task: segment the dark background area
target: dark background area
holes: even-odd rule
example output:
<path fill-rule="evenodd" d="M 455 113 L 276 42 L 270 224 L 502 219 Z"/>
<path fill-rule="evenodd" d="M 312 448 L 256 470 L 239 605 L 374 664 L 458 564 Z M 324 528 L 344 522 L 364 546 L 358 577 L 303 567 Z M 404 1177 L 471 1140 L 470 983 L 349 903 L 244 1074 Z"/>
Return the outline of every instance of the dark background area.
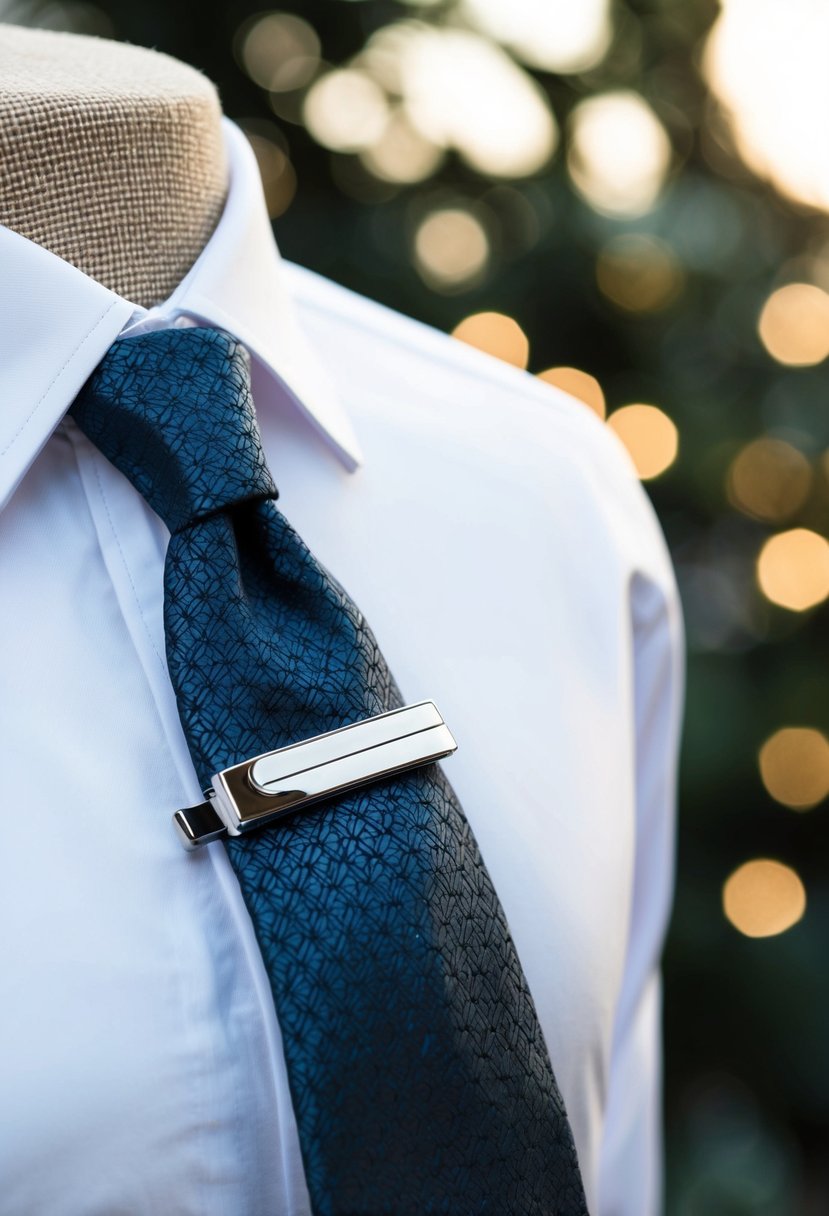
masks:
<path fill-rule="evenodd" d="M 420 181 L 382 181 L 362 152 L 322 146 L 306 98 L 330 68 L 348 65 L 380 32 L 412 19 L 438 31 L 462 27 L 497 45 L 458 2 L 405 4 L 396 0 L 287 0 L 277 12 L 297 14 L 319 39 L 292 25 L 254 28 L 264 10 L 244 0 L 102 0 L 97 5 L 12 3 L 0 8 L 1 19 L 102 34 L 161 49 L 200 68 L 219 86 L 225 111 L 253 134 L 283 255 L 445 331 L 473 313 L 495 310 L 516 320 L 530 340 L 530 371 L 574 366 L 598 378 L 611 412 L 632 402 L 656 403 L 679 429 L 679 457 L 647 486 L 672 549 L 683 599 L 689 642 L 688 703 L 682 765 L 677 899 L 665 962 L 667 1185 L 669 1216 L 812 1216 L 829 1212 L 829 978 L 826 957 L 829 923 L 827 761 L 820 744 L 777 758 L 778 786 L 761 772 L 758 757 L 765 741 L 785 726 L 828 732 L 826 589 L 801 608 L 782 607 L 772 585 L 758 582 L 758 560 L 768 539 L 802 528 L 818 539 L 829 533 L 829 415 L 823 358 L 802 367 L 772 354 L 758 334 L 758 319 L 771 293 L 790 282 L 829 287 L 829 203 L 806 199 L 782 176 L 774 186 L 746 165 L 737 123 L 713 93 L 703 51 L 720 9 L 708 0 L 617 0 L 610 8 L 611 33 L 592 63 L 554 68 L 523 62 L 521 50 L 500 51 L 556 120 L 559 147 L 529 171 L 484 171 L 458 140 Z M 578 106 L 621 89 L 643 98 L 671 145 L 652 205 L 608 205 L 579 178 Z M 458 241 L 433 250 L 431 272 L 417 251 L 427 217 L 446 209 L 471 216 L 483 234 L 485 262 L 470 274 L 440 279 L 441 258 L 451 265 Z M 787 96 L 786 46 L 775 73 L 755 62 L 778 106 L 788 105 L 792 144 L 810 140 L 828 178 L 829 113 L 802 113 L 803 99 Z M 796 894 L 760 883 L 745 896 L 747 911 L 725 915 L 723 887 L 738 867 L 765 857 L 779 861 L 805 893 L 805 913 L 797 920 Z M 823 559 L 819 544 L 782 572 L 804 600 Z M 779 783 L 811 782 L 813 807 L 797 811 L 780 796 Z M 794 311 L 788 322 L 797 335 L 820 329 L 820 317 Z M 799 3 L 788 8 L 802 40 L 816 38 Z M 746 59 L 773 51 L 747 39 Z M 776 441 L 770 448 L 748 447 L 759 439 Z M 768 935 L 746 935 L 753 923 Z"/>

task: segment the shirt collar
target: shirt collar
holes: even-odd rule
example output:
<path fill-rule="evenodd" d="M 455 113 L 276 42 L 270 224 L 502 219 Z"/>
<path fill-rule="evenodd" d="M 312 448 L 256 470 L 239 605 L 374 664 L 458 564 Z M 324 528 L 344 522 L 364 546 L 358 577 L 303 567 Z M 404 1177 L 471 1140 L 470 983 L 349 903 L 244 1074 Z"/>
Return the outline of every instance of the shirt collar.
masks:
<path fill-rule="evenodd" d="M 257 406 L 267 409 L 269 400 L 286 393 L 351 471 L 362 461 L 354 430 L 331 383 L 298 324 L 289 295 L 283 263 L 273 239 L 255 158 L 244 135 L 226 119 L 224 125 L 230 177 L 228 198 L 219 223 L 195 264 L 165 303 L 150 310 L 136 307 L 45 249 L 0 225 L 0 508 L 5 503 L 99 361 L 118 334 L 188 323 L 207 324 L 228 330 L 242 341 L 265 374 L 257 377 Z"/>

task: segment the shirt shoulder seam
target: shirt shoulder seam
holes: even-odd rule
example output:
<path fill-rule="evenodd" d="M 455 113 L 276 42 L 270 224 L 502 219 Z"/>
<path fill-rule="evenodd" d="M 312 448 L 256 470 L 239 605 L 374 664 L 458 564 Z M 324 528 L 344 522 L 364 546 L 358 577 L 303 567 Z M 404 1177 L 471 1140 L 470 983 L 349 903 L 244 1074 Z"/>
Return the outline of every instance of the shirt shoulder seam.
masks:
<path fill-rule="evenodd" d="M 598 438 L 603 432 L 601 421 L 589 408 L 563 392 L 559 394 L 546 385 L 543 391 L 550 394 L 546 400 L 541 399 L 542 388 L 530 374 L 455 340 L 456 350 L 450 345 L 444 350 L 439 349 L 446 343 L 453 344 L 452 336 L 418 319 L 398 312 L 379 302 L 360 295 L 303 267 L 289 266 L 300 273 L 292 277 L 292 291 L 297 302 L 321 315 L 331 317 L 354 329 L 370 327 L 376 332 L 382 329 L 383 337 L 401 348 L 417 353 L 419 347 L 413 336 L 396 332 L 401 321 L 416 328 L 430 346 L 428 353 L 434 363 L 520 395 L 527 402 L 544 409 L 555 411 L 557 418 L 581 432 Z M 366 326 L 343 306 L 321 300 L 313 287 L 308 289 L 306 275 L 355 299 L 362 314 L 366 314 Z M 376 309 L 389 316 L 389 327 L 381 327 L 374 318 L 367 315 Z M 482 354 L 487 360 L 482 366 L 478 365 Z"/>
<path fill-rule="evenodd" d="M 641 484 L 620 442 L 587 406 L 564 393 L 536 382 L 533 376 L 490 357 L 491 366 L 478 366 L 480 353 L 452 339 L 450 335 L 414 318 L 398 313 L 384 305 L 327 280 L 306 268 L 289 264 L 292 274 L 291 290 L 297 303 L 320 315 L 329 317 L 354 329 L 369 328 L 397 347 L 417 355 L 422 349 L 413 335 L 397 332 L 400 320 L 415 327 L 429 344 L 423 352 L 436 366 L 468 376 L 478 382 L 510 393 L 533 411 L 542 410 L 554 416 L 556 426 L 564 428 L 585 445 L 585 451 L 592 451 L 608 473 L 621 481 L 629 492 L 631 485 L 641 492 Z M 329 287 L 343 298 L 342 303 L 321 300 L 317 284 Z M 355 298 L 364 321 L 351 315 L 345 305 L 349 296 Z M 386 328 L 370 315 L 376 309 L 389 316 L 391 324 Z"/>

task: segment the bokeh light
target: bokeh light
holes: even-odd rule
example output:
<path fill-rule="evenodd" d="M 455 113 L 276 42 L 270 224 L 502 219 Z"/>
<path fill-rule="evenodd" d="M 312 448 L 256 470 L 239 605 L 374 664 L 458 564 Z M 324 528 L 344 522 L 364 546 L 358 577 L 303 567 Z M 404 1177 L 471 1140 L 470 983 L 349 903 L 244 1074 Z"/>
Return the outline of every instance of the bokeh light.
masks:
<path fill-rule="evenodd" d="M 596 65 L 608 50 L 612 35 L 609 0 L 522 0 L 462 0 L 460 10 L 462 15 L 479 29 L 507 47 L 520 59 L 531 66 L 560 74 L 582 72 Z"/>
<path fill-rule="evenodd" d="M 281 92 L 300 88 L 309 82 L 319 67 L 320 57 L 320 42 L 315 30 L 308 22 L 293 14 L 278 12 L 270 12 L 258 17 L 243 26 L 238 36 L 238 54 L 246 72 L 257 85 L 271 92 Z"/>
<path fill-rule="evenodd" d="M 422 136 L 438 146 L 455 149 L 472 169 L 491 177 L 515 178 L 535 174 L 548 163 L 558 143 L 558 129 L 545 94 L 531 77 L 502 49 L 469 30 L 434 28 L 414 23 L 400 23 L 381 32 L 370 44 L 367 62 L 384 75 L 386 87 L 395 87 L 400 94 L 409 119 Z"/>
<path fill-rule="evenodd" d="M 819 363 L 829 355 L 829 295 L 817 286 L 805 283 L 790 283 L 774 291 L 764 305 L 758 323 L 759 335 L 768 352 L 779 362 L 791 366 L 807 366 Z"/>
<path fill-rule="evenodd" d="M 672 420 L 658 407 L 648 404 L 632 404 L 616 410 L 608 417 L 608 424 L 626 447 L 634 463 L 638 476 L 643 480 L 650 480 L 665 472 L 674 462 L 678 453 L 679 440 L 678 431 Z"/>
<path fill-rule="evenodd" d="M 487 264 L 489 253 L 489 242 L 485 228 L 478 218 L 468 210 L 460 208 L 444 208 L 432 212 L 423 219 L 416 230 L 414 242 L 416 268 L 429 285 L 444 291 L 466 287 L 479 280 Z"/>
<path fill-rule="evenodd" d="M 538 374 L 538 378 L 560 389 L 584 403 L 596 413 L 601 419 L 605 419 L 606 409 L 605 397 L 599 381 L 595 377 L 580 369 L 568 366 L 550 367 Z"/>
<path fill-rule="evenodd" d="M 658 198 L 670 166 L 671 146 L 664 128 L 644 99 L 634 91 L 615 91 L 589 98 L 579 103 L 571 114 L 571 136 L 568 157 L 568 168 L 576 189 L 595 210 L 609 215 L 638 216 L 650 210 Z"/>
<path fill-rule="evenodd" d="M 526 368 L 529 357 L 529 341 L 520 326 L 513 318 L 498 312 L 481 312 L 469 316 L 460 322 L 452 332 L 453 337 L 519 368 Z"/>
<path fill-rule="evenodd" d="M 654 236 L 634 233 L 615 236 L 603 246 L 597 259 L 596 270 L 597 283 L 603 295 L 618 307 L 632 313 L 655 313 L 669 306 L 681 293 L 684 282 L 684 274 L 680 261 L 665 242 Z"/>
<path fill-rule="evenodd" d="M 393 111 L 379 138 L 359 154 L 362 164 L 376 177 L 385 182 L 412 184 L 427 179 L 439 168 L 444 158 L 444 150 L 423 136 L 411 123 L 401 108 Z"/>
<path fill-rule="evenodd" d="M 812 470 L 808 459 L 792 445 L 780 439 L 765 437 L 754 440 L 741 449 L 730 465 L 727 477 L 728 500 L 743 513 L 762 520 L 773 522 L 785 520 L 800 508 L 808 496 L 812 482 Z"/>
<path fill-rule="evenodd" d="M 806 896 L 803 884 L 797 873 L 790 867 L 772 859 L 757 859 L 746 862 L 731 874 L 723 887 L 723 907 L 726 916 L 733 926 L 746 936 L 753 938 L 769 937 L 783 933 L 802 919 L 806 908 Z"/>
<path fill-rule="evenodd" d="M 377 142 L 383 135 L 390 113 L 385 93 L 369 75 L 356 69 L 339 69 L 327 73 L 319 78 L 310 89 L 304 101 L 303 115 L 306 126 L 317 142 L 330 149 L 345 152 L 356 152 Z"/>
<path fill-rule="evenodd" d="M 245 131 L 253 150 L 259 167 L 268 214 L 272 219 L 284 214 L 294 197 L 297 183 L 295 172 L 286 151 L 273 140 L 254 131 Z"/>
<path fill-rule="evenodd" d="M 757 578 L 764 595 L 773 603 L 793 611 L 804 611 L 824 601 L 829 595 L 829 542 L 822 536 L 806 528 L 795 528 L 772 536 L 764 543 L 757 561 Z"/>
<path fill-rule="evenodd" d="M 775 732 L 761 747 L 758 760 L 761 777 L 768 792 L 779 803 L 796 810 L 804 810 L 817 806 L 829 793 L 829 741 L 820 730 L 803 727 L 786 727 Z"/>
<path fill-rule="evenodd" d="M 829 111 L 829 73 L 826 69 L 826 49 L 829 44 L 829 6 L 821 0 L 790 0 L 759 4 L 754 0 L 721 0 L 721 13 L 709 36 L 704 56 L 704 72 L 729 117 L 736 147 L 748 167 L 794 199 L 829 210 L 829 141 L 827 137 L 827 115 Z"/>

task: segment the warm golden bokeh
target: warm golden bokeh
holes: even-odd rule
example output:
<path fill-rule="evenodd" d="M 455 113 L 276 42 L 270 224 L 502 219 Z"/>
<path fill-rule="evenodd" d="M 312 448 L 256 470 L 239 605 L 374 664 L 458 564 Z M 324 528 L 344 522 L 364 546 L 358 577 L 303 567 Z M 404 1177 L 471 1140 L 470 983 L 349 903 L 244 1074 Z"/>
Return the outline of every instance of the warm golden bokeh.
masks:
<path fill-rule="evenodd" d="M 802 881 L 794 870 L 779 862 L 768 859 L 757 859 L 745 863 L 732 873 L 723 887 L 723 905 L 726 917 L 740 932 L 749 937 L 759 938 L 777 935 L 792 927 L 802 918 L 806 907 L 806 896 Z"/>
<path fill-rule="evenodd" d="M 361 162 L 375 177 L 388 182 L 410 184 L 422 181 L 430 176 L 436 171 L 444 157 L 444 150 L 425 138 L 410 122 L 401 108 L 394 110 L 379 139 L 360 153 Z"/>
<path fill-rule="evenodd" d="M 409 120 L 423 137 L 442 148 L 454 148 L 470 167 L 486 176 L 510 178 L 532 175 L 547 165 L 558 144 L 558 127 L 547 96 L 535 80 L 498 45 L 470 30 L 402 21 L 382 30 L 368 44 L 376 62 L 379 55 L 386 55 L 382 71 L 395 79 L 394 95 L 400 97 Z"/>
<path fill-rule="evenodd" d="M 802 727 L 787 727 L 777 731 L 762 746 L 759 753 L 759 766 L 762 779 L 767 791 L 775 800 L 792 809 L 805 810 L 817 805 L 829 794 L 829 741 L 820 730 Z"/>
<path fill-rule="evenodd" d="M 616 410 L 608 419 L 608 425 L 614 430 L 626 447 L 642 480 L 648 480 L 658 476 L 671 466 L 678 454 L 679 438 L 677 428 L 671 419 L 658 407 L 646 404 L 632 404 Z"/>
<path fill-rule="evenodd" d="M 757 576 L 761 590 L 771 602 L 793 611 L 803 611 L 820 603 L 829 596 L 829 541 L 809 529 L 795 528 L 768 538 L 761 550 L 757 562 Z"/>
<path fill-rule="evenodd" d="M 829 211 L 829 142 L 826 137 L 826 120 L 829 109 L 829 78 L 826 71 L 826 48 L 829 43 L 829 7 L 821 0 L 794 0 L 761 4 L 754 0 L 719 0 L 720 13 L 708 37 L 702 59 L 703 70 L 728 117 L 732 138 L 740 155 L 753 171 L 796 200 Z"/>
<path fill-rule="evenodd" d="M 758 324 L 759 335 L 769 354 L 779 362 L 788 366 L 811 366 L 819 363 L 829 355 L 829 294 L 813 284 L 791 283 L 776 290 L 770 295 L 761 312 Z"/>
<path fill-rule="evenodd" d="M 773 438 L 760 438 L 749 443 L 739 452 L 732 462 L 727 475 L 727 492 L 731 504 L 748 515 L 771 522 L 784 520 L 800 508 L 808 496 L 812 482 L 812 470 L 808 459 L 789 443 Z"/>
<path fill-rule="evenodd" d="M 562 73 L 582 72 L 596 65 L 605 54 L 611 42 L 613 30 L 609 0 L 522 0 L 460 0 L 463 17 L 494 39 L 505 45 L 524 62 L 547 71 Z"/>
<path fill-rule="evenodd" d="M 479 278 L 487 263 L 489 254 L 489 241 L 483 225 L 470 211 L 462 208 L 446 208 L 430 213 L 420 224 L 415 235 L 415 263 L 421 275 L 428 284 L 440 290 L 449 290 L 472 283 Z"/>
<path fill-rule="evenodd" d="M 594 411 L 601 419 L 605 419 L 606 409 L 605 397 L 598 380 L 587 372 L 573 367 L 561 366 L 547 369 L 538 374 L 538 378 L 560 389 L 581 401 Z"/>
<path fill-rule="evenodd" d="M 577 190 L 595 210 L 609 215 L 636 216 L 649 211 L 658 198 L 668 172 L 671 160 L 671 145 L 663 126 L 643 97 L 634 91 L 620 90 L 590 97 L 576 105 L 570 119 L 570 143 L 567 162 L 570 175 Z"/>
<path fill-rule="evenodd" d="M 320 42 L 317 33 L 308 22 L 290 13 L 273 12 L 260 15 L 243 27 L 238 52 L 247 73 L 257 85 L 272 92 L 282 92 L 299 88 L 308 83 L 318 69 L 320 58 Z"/>
<path fill-rule="evenodd" d="M 526 368 L 529 356 L 529 341 L 520 326 L 514 319 L 497 312 L 483 312 L 469 316 L 459 323 L 452 332 L 454 337 L 466 343 L 517 367 Z"/>
<path fill-rule="evenodd" d="M 263 191 L 269 216 L 273 219 L 283 214 L 293 200 L 297 184 L 295 171 L 287 155 L 274 141 L 254 132 L 245 132 L 256 156 L 262 182 Z"/>
<path fill-rule="evenodd" d="M 330 71 L 319 77 L 310 89 L 304 101 L 303 114 L 305 125 L 319 144 L 336 151 L 356 152 L 371 146 L 383 136 L 390 114 L 386 94 L 371 76 L 362 71 L 351 68 Z"/>
<path fill-rule="evenodd" d="M 680 262 L 667 244 L 655 237 L 643 234 L 625 234 L 613 238 L 603 246 L 598 258 L 596 268 L 597 283 L 603 295 L 617 306 L 629 312 L 652 313 L 662 310 L 672 303 L 683 290 L 684 275 Z"/>

